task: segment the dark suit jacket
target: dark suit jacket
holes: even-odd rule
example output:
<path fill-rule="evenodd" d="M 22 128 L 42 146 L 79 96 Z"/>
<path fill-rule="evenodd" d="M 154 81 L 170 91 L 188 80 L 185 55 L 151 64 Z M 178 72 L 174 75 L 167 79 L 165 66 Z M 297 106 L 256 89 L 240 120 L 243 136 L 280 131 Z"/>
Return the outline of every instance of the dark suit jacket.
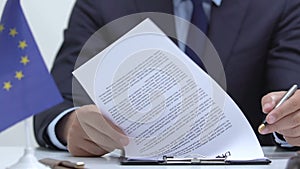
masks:
<path fill-rule="evenodd" d="M 264 116 L 261 110 L 260 100 L 263 95 L 270 91 L 277 90 L 285 90 L 295 83 L 300 85 L 300 0 L 223 0 L 221 7 L 213 6 L 212 7 L 208 36 L 219 54 L 225 70 L 227 83 L 227 92 L 242 110 L 256 132 Z M 160 12 L 173 14 L 173 9 L 172 0 L 77 0 L 71 16 L 69 25 L 64 34 L 64 42 L 57 56 L 52 70 L 52 74 L 65 100 L 64 102 L 42 113 L 35 116 L 34 121 L 35 136 L 40 145 L 53 147 L 46 133 L 46 129 L 48 125 L 58 114 L 67 109 L 74 106 L 72 98 L 79 100 L 77 105 L 81 105 L 91 103 L 89 99 L 83 99 L 82 93 L 76 89 L 72 96 L 72 75 L 77 57 L 81 49 L 90 36 L 97 30 L 109 22 L 126 15 L 141 12 Z M 115 28 L 107 29 L 107 34 L 103 35 L 99 35 L 101 43 L 97 44 L 92 44 L 95 48 L 87 52 L 86 56 L 91 57 L 143 19 L 139 18 L 132 23 L 125 24 L 122 28 Z M 271 136 L 260 136 L 257 132 L 261 145 L 273 145 Z M 110 41 L 105 38 L 110 36 L 112 37 Z"/>

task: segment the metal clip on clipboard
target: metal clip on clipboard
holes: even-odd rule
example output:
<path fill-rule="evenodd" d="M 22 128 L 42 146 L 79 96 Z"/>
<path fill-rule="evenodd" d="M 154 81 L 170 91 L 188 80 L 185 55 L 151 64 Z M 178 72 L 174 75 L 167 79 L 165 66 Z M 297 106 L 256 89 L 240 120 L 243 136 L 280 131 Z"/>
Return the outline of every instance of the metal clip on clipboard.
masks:
<path fill-rule="evenodd" d="M 230 151 L 227 151 L 227 152 L 221 155 L 219 155 L 214 158 L 208 158 L 204 156 L 199 158 L 200 157 L 184 158 L 177 158 L 165 156 L 163 157 L 163 161 L 167 164 L 225 164 L 226 162 L 226 158 L 231 155 Z"/>
<path fill-rule="evenodd" d="M 195 158 L 197 157 L 191 158 L 182 158 L 166 157 L 166 155 L 163 159 L 164 163 L 169 164 L 225 164 L 226 161 L 224 160 L 227 158 Z"/>

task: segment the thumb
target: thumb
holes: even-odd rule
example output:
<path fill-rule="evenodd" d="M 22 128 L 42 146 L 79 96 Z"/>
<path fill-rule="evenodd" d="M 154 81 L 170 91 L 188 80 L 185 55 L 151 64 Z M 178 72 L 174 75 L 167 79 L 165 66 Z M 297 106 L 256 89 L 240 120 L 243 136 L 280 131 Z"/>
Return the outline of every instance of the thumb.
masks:
<path fill-rule="evenodd" d="M 273 92 L 266 94 L 268 95 L 263 96 L 262 101 L 261 99 L 262 110 L 264 113 L 268 113 L 273 110 L 276 105 L 276 104 L 284 94 L 284 92 L 282 91 L 278 92 Z"/>

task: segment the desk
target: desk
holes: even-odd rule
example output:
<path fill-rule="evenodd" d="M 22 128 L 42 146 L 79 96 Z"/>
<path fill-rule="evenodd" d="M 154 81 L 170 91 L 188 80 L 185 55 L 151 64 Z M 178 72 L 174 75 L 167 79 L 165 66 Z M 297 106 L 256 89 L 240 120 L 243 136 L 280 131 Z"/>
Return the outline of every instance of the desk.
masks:
<path fill-rule="evenodd" d="M 284 169 L 286 165 L 288 158 L 296 154 L 295 152 L 287 152 L 279 150 L 274 147 L 263 147 L 264 154 L 272 160 L 272 162 L 270 165 L 235 165 L 231 166 L 227 165 L 211 166 L 201 166 L 197 165 L 181 166 L 121 166 L 118 161 L 117 154 L 113 153 L 104 157 L 90 158 L 84 158 L 72 157 L 69 153 L 65 152 L 58 151 L 54 151 L 41 148 L 36 148 L 35 152 L 37 159 L 46 158 L 62 159 L 74 161 L 82 161 L 86 163 L 86 168 L 93 169 L 131 169 L 144 168 L 171 169 L 196 168 L 207 169 L 226 169 L 230 168 L 237 169 L 237 168 L 242 169 Z M 0 167 L 1 169 L 9 166 L 15 163 L 22 155 L 24 151 L 24 147 L 0 147 L 1 156 L 0 163 Z"/>

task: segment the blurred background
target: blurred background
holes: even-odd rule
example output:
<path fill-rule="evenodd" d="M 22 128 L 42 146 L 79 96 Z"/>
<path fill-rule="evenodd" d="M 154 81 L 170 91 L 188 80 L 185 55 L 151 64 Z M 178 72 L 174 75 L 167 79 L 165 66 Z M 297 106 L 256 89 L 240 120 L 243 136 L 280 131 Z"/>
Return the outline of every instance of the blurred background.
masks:
<path fill-rule="evenodd" d="M 76 0 L 20 0 L 24 12 L 33 34 L 38 45 L 45 62 L 50 71 L 54 58 L 62 42 L 63 38 L 63 31 L 67 26 L 68 21 L 71 10 Z M 24 121 L 22 121 L 4 131 L 0 133 L 0 146 L 26 146 L 26 141 L 25 143 L 26 138 L 24 126 Z M 32 142 L 32 146 L 38 146 L 36 142 L 33 135 L 32 120 L 32 116 L 30 119 L 31 130 L 30 135 Z M 6 3 L 6 0 L 0 0 L 0 12 L 1 16 L 4 7 Z M 8 112 L 0 112 L 3 113 L 10 113 Z"/>

